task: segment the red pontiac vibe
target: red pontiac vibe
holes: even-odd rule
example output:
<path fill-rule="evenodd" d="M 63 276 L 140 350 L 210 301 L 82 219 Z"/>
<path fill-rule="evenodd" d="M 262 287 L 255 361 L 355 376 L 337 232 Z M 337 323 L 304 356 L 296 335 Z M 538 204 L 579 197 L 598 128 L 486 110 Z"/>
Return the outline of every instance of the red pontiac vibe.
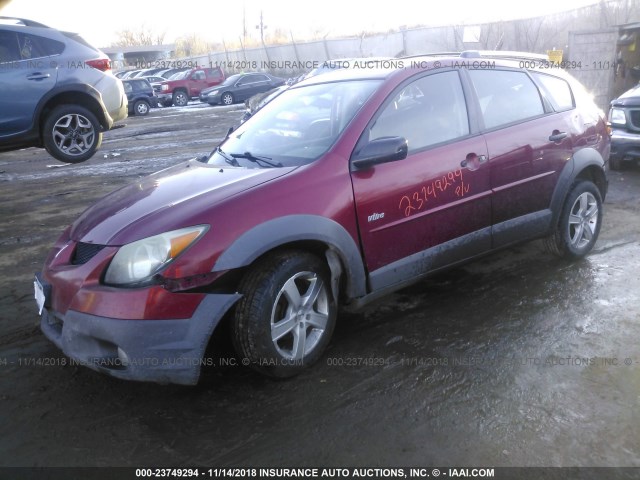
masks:
<path fill-rule="evenodd" d="M 113 193 L 84 212 L 57 240 L 34 284 L 41 317 L 42 330 L 67 356 L 118 378 L 193 385 L 199 380 L 201 360 L 212 334 L 221 323 L 228 321 L 235 351 L 255 369 L 275 377 L 293 376 L 320 358 L 331 338 L 340 304 L 358 307 L 440 270 L 520 242 L 543 237 L 552 253 L 578 259 L 592 250 L 600 231 L 610 140 L 603 115 L 576 81 L 558 68 L 551 69 L 538 57 L 512 52 L 466 52 L 458 56 L 431 56 L 391 61 L 381 69 L 345 69 L 303 81 L 278 96 L 237 129 L 205 159 L 193 160 L 157 173 Z"/>

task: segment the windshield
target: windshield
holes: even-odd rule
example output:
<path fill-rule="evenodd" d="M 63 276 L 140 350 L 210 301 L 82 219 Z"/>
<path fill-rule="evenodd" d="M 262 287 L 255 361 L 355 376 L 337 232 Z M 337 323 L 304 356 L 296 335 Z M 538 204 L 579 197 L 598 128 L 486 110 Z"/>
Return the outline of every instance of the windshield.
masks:
<path fill-rule="evenodd" d="M 178 72 L 169 77 L 169 80 L 179 80 L 185 78 L 190 71 L 188 70 L 186 71 Z"/>
<path fill-rule="evenodd" d="M 337 82 L 292 88 L 284 92 L 256 113 L 250 120 L 238 127 L 210 156 L 208 163 L 223 166 L 231 165 L 253 168 L 263 168 L 299 166 L 310 163 L 321 156 L 334 144 L 338 137 L 379 84 L 380 80 L 353 81 Z"/>

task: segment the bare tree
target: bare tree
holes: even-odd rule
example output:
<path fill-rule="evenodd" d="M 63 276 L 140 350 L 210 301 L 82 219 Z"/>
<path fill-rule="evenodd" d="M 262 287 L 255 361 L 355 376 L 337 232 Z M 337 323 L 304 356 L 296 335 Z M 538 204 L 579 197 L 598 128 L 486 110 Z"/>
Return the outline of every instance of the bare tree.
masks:
<path fill-rule="evenodd" d="M 145 45 L 158 45 L 163 43 L 165 38 L 166 32 L 158 32 L 149 27 L 147 27 L 143 24 L 137 31 L 129 28 L 121 30 L 118 33 L 119 40 L 118 40 L 111 45 L 114 47 L 138 46 Z"/>
<path fill-rule="evenodd" d="M 191 34 L 178 38 L 176 41 L 176 55 L 179 57 L 188 57 L 205 54 L 216 49 L 214 45 L 198 34 Z"/>
<path fill-rule="evenodd" d="M 515 39 L 516 50 L 532 52 L 538 51 L 540 47 L 539 42 L 541 38 L 541 32 L 544 19 L 540 17 L 521 20 L 517 20 L 512 23 L 514 39 Z"/>

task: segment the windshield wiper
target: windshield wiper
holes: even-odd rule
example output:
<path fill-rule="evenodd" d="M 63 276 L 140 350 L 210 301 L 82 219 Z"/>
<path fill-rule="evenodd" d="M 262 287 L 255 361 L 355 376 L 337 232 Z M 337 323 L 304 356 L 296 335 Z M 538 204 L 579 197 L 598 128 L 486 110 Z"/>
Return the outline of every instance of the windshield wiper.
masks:
<path fill-rule="evenodd" d="M 230 157 L 218 147 L 217 150 L 218 152 L 223 158 L 227 163 L 235 167 L 240 167 L 240 165 L 234 156 Z"/>
<path fill-rule="evenodd" d="M 241 158 L 242 159 L 246 159 L 252 162 L 270 166 L 273 167 L 282 167 L 283 165 L 278 162 L 272 162 L 270 157 L 260 156 L 256 156 L 247 151 L 241 154 L 231 153 L 230 155 L 235 159 Z"/>

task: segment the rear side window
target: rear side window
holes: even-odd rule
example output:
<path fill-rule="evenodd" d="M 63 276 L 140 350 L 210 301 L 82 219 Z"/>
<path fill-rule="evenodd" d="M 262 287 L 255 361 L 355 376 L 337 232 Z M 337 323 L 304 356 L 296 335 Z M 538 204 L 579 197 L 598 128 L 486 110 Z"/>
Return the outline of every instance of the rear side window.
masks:
<path fill-rule="evenodd" d="M 222 71 L 218 68 L 214 68 L 212 69 L 208 69 L 206 72 L 208 78 L 219 79 L 223 78 Z"/>
<path fill-rule="evenodd" d="M 259 82 L 264 80 L 263 75 L 251 74 L 247 75 L 238 82 L 238 85 L 245 85 Z"/>
<path fill-rule="evenodd" d="M 555 111 L 566 111 L 574 108 L 575 104 L 571 89 L 568 83 L 563 79 L 553 76 L 535 72 L 531 73 L 541 86 L 547 98 Z"/>
<path fill-rule="evenodd" d="M 54 40 L 33 35 L 9 31 L 0 32 L 0 63 L 35 59 L 59 54 L 63 52 L 65 47 L 64 43 Z"/>
<path fill-rule="evenodd" d="M 136 90 L 148 90 L 151 88 L 150 87 L 149 83 L 145 80 L 135 80 L 135 86 Z"/>
<path fill-rule="evenodd" d="M 369 141 L 388 136 L 397 136 L 405 138 L 410 152 L 465 136 L 469 133 L 469 126 L 465 100 L 458 73 L 451 71 L 422 77 L 397 91 L 370 129 L 368 137 Z"/>
<path fill-rule="evenodd" d="M 479 101 L 485 126 L 488 129 L 521 121 L 544 114 L 544 107 L 537 87 L 526 73 L 514 71 L 488 70 L 470 70 L 469 73 Z"/>

